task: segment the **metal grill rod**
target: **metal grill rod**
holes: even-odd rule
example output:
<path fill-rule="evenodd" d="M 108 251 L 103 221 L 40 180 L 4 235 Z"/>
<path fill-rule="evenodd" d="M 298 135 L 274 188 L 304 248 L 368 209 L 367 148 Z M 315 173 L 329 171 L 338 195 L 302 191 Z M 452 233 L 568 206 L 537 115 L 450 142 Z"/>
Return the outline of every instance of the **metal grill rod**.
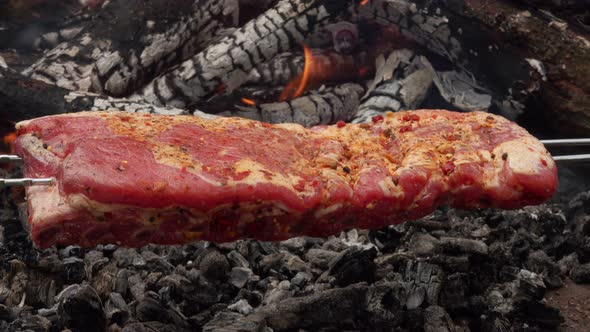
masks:
<path fill-rule="evenodd" d="M 18 157 L 20 156 L 12 155 L 1 155 L 0 153 L 0 163 L 18 162 L 22 162 L 22 158 Z"/>
<path fill-rule="evenodd" d="M 557 162 L 561 161 L 565 162 L 569 161 L 573 162 L 584 161 L 590 161 L 590 154 L 579 154 L 577 155 L 569 155 L 557 156 L 553 156 L 553 160 Z"/>
<path fill-rule="evenodd" d="M 0 188 L 14 186 L 23 186 L 46 185 L 54 185 L 54 178 L 20 178 L 18 179 L 0 179 Z M 561 139 L 541 140 L 540 142 L 544 144 L 547 147 L 585 146 L 590 144 L 590 138 L 584 138 L 582 139 Z M 590 161 L 590 154 L 578 154 L 572 155 L 553 156 L 553 160 L 557 162 L 579 162 Z M 23 161 L 19 156 L 13 155 L 0 155 L 0 163 L 21 162 Z"/>
<path fill-rule="evenodd" d="M 586 146 L 590 145 L 590 138 L 582 138 L 578 139 L 559 139 L 539 140 L 547 147 L 567 147 Z M 553 159 L 557 162 L 583 162 L 590 161 L 590 154 L 574 154 L 576 155 L 571 155 L 553 156 Z"/>
<path fill-rule="evenodd" d="M 54 184 L 54 178 L 19 178 L 17 179 L 0 179 L 0 188 L 16 186 L 32 186 L 41 185 L 50 186 Z"/>
<path fill-rule="evenodd" d="M 584 138 L 580 139 L 557 139 L 541 140 L 539 141 L 547 147 L 551 147 L 572 146 L 583 146 L 590 145 L 590 138 Z"/>

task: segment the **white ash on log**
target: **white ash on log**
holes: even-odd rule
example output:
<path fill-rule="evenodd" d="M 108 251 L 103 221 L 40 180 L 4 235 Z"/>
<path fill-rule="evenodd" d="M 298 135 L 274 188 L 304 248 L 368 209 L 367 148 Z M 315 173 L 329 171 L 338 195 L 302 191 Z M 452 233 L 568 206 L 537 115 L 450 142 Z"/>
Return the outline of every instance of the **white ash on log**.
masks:
<path fill-rule="evenodd" d="M 398 29 L 402 35 L 417 42 L 431 51 L 442 56 L 455 66 L 462 76 L 473 76 L 472 72 L 478 72 L 478 79 L 492 85 L 497 104 L 503 110 L 505 115 L 513 118 L 522 113 L 522 105 L 513 101 L 518 91 L 512 87 L 515 80 L 526 81 L 530 80 L 525 60 L 515 55 L 513 51 L 506 51 L 498 52 L 497 45 L 492 31 L 486 27 L 479 26 L 461 16 L 453 14 L 445 5 L 423 2 L 373 0 L 366 5 L 358 8 L 360 16 L 386 26 L 393 26 Z M 511 68 L 509 77 L 503 77 L 497 73 L 496 68 L 488 63 L 500 63 L 504 66 Z"/>
<path fill-rule="evenodd" d="M 320 49 L 311 49 L 309 61 L 312 62 L 310 72 L 312 84 L 320 84 L 330 82 L 355 81 L 372 72 L 371 55 L 369 52 L 361 51 L 350 54 L 342 54 L 336 51 Z M 294 80 L 303 73 L 306 60 L 303 54 L 290 52 L 286 52 L 254 68 L 250 73 L 247 83 L 251 84 L 277 86 L 283 86 Z"/>
<path fill-rule="evenodd" d="M 146 86 L 140 94 L 149 102 L 158 105 L 169 105 L 180 108 L 185 108 L 201 100 L 211 97 L 219 90 L 230 92 L 247 81 L 249 73 L 253 68 L 294 47 L 303 43 L 306 37 L 316 29 L 318 25 L 343 11 L 351 1 L 329 0 L 280 0 L 277 5 L 243 26 L 240 29 L 181 64 L 178 68 L 157 78 Z"/>
<path fill-rule="evenodd" d="M 181 0 L 172 4 L 154 0 L 148 2 L 116 0 L 108 3 L 95 15 L 93 20 L 72 31 L 81 35 L 76 39 L 60 44 L 23 72 L 27 76 L 71 90 L 97 92 L 115 96 L 124 96 L 130 94 L 170 67 L 186 59 L 224 35 L 227 29 L 238 24 L 238 5 L 237 0 L 216 1 L 212 0 Z M 142 9 L 135 14 L 137 8 Z"/>
<path fill-rule="evenodd" d="M 206 113 L 239 116 L 259 120 L 263 118 L 262 113 L 268 113 L 271 108 L 273 113 L 286 112 L 295 114 L 301 111 L 306 115 L 290 117 L 294 122 L 302 124 L 328 124 L 323 120 L 302 120 L 311 114 L 317 114 L 321 119 L 328 118 L 334 118 L 333 123 L 339 120 L 349 120 L 351 113 L 358 104 L 358 96 L 362 88 L 354 84 L 347 84 L 346 82 L 362 80 L 366 76 L 372 73 L 372 68 L 369 64 L 371 57 L 370 53 L 363 51 L 348 55 L 339 53 L 332 50 L 312 49 L 306 53 L 307 59 L 301 54 L 286 52 L 259 66 L 251 71 L 248 83 L 240 87 L 229 95 L 220 94 L 204 102 L 197 103 L 196 108 Z M 321 105 L 324 98 L 332 98 L 334 90 L 341 101 L 335 102 L 328 108 Z M 315 94 L 321 98 L 314 98 L 319 104 L 303 102 Z M 349 104 L 344 98 L 347 88 L 349 95 L 353 98 Z M 306 65 L 308 74 L 305 81 L 302 77 Z M 307 97 L 297 99 L 300 95 L 305 93 Z M 277 108 L 277 99 L 282 103 Z M 321 87 L 328 83 L 328 88 Z M 331 84 L 339 84 L 336 88 Z"/>
<path fill-rule="evenodd" d="M 275 85 L 283 86 L 290 82 L 303 72 L 305 61 L 304 55 L 300 53 L 285 52 L 268 61 L 261 64 L 250 71 L 247 83 L 252 84 L 266 85 L 277 86 Z"/>
<path fill-rule="evenodd" d="M 7 131 L 13 131 L 14 123 L 24 119 L 64 113 L 72 113 L 86 111 L 121 111 L 160 114 L 189 114 L 189 111 L 166 106 L 156 106 L 146 103 L 139 99 L 113 98 L 92 93 L 72 91 L 25 77 L 7 68 L 0 67 L 0 110 L 1 118 L 0 125 Z M 192 114 L 205 117 L 215 117 L 195 110 Z"/>
<path fill-rule="evenodd" d="M 374 80 L 370 82 L 367 91 L 360 104 L 352 122 L 355 123 L 366 123 L 370 122 L 374 116 L 382 115 L 389 111 L 396 111 L 414 109 L 420 106 L 431 89 L 434 77 L 434 72 L 431 67 L 427 67 L 423 62 L 427 63 L 426 59 L 418 56 L 412 51 L 405 49 L 393 51 L 387 58 L 380 56 L 376 59 L 376 74 Z"/>
<path fill-rule="evenodd" d="M 514 118 L 527 109 L 533 109 L 546 104 L 541 110 L 558 110 L 560 123 L 570 121 L 578 128 L 590 128 L 587 112 L 588 88 L 582 74 L 587 68 L 588 46 L 584 42 L 584 36 L 576 33 L 546 11 L 523 12 L 508 0 L 494 2 L 493 6 L 484 6 L 478 1 L 458 1 L 446 3 L 374 0 L 360 2 L 355 0 L 341 1 L 329 0 L 305 1 L 228 0 L 221 2 L 181 0 L 174 8 L 157 0 L 151 0 L 130 20 L 128 10 L 140 6 L 136 1 L 108 1 L 91 15 L 79 15 L 80 26 L 69 24 L 52 35 L 55 40 L 68 39 L 77 34 L 82 35 L 49 53 L 35 65 L 52 67 L 54 72 L 45 77 L 41 77 L 45 72 L 40 68 L 38 77 L 73 90 L 89 90 L 119 96 L 133 93 L 148 81 L 209 44 L 208 48 L 183 65 L 150 83 L 145 91 L 148 101 L 183 108 L 193 108 L 221 91 L 230 92 L 245 82 L 246 72 L 258 65 L 264 65 L 282 50 L 318 39 L 328 46 L 345 53 L 358 42 L 380 34 L 366 27 L 367 21 L 398 29 L 401 33 L 448 60 L 446 67 L 453 66 L 454 70 L 439 69 L 439 63 L 432 60 L 436 69 L 434 81 L 443 99 L 462 110 L 485 109 Z M 235 25 L 239 6 L 241 23 L 248 18 L 254 18 L 223 42 L 216 39 L 231 31 L 225 27 Z M 87 48 L 94 44 L 105 44 L 92 49 L 106 51 L 103 55 L 89 55 L 81 44 L 83 37 L 89 37 Z M 188 37 L 183 33 L 198 25 L 199 20 L 206 22 L 201 32 Z M 546 7 L 572 10 L 579 5 L 568 2 Z M 139 53 L 151 47 L 153 58 L 140 59 Z M 187 38 L 191 39 L 181 52 L 170 51 Z M 546 38 L 559 47 L 545 49 Z M 186 47 L 200 38 L 203 43 L 198 47 Z M 201 8 L 215 6 L 218 16 L 209 15 L 213 10 Z M 245 45 L 229 45 L 241 39 Z M 457 99 L 464 91 L 469 98 Z M 528 112 L 529 117 L 538 116 L 538 112 Z M 576 121 L 570 119 L 568 111 L 575 115 Z M 274 3 L 274 8 L 258 15 Z M 275 78 L 284 81 L 287 74 Z M 115 34 L 119 31 L 125 32 L 121 37 Z"/>
<path fill-rule="evenodd" d="M 237 106 L 233 109 L 211 115 L 197 110 L 189 111 L 168 106 L 157 106 L 145 103 L 141 98 L 115 98 L 84 92 L 71 91 L 38 81 L 32 80 L 8 69 L 0 68 L 0 109 L 2 113 L 2 124 L 7 132 L 14 123 L 23 119 L 55 114 L 88 111 L 121 111 L 160 114 L 192 114 L 203 117 L 228 116 L 237 116 L 275 123 L 293 122 L 308 126 L 323 124 L 331 124 L 341 120 L 346 121 L 350 119 L 358 107 L 360 98 L 364 92 L 364 88 L 357 84 L 347 83 L 328 88 L 285 102 L 270 103 L 253 106 Z"/>
<path fill-rule="evenodd" d="M 93 19 L 91 13 L 82 13 L 80 14 L 68 19 L 60 24 L 58 24 L 54 30 L 40 35 L 39 37 L 34 40 L 32 46 L 33 48 L 48 49 L 53 48 L 64 42 L 68 42 L 79 36 L 79 34 L 85 31 L 85 27 L 89 25 L 89 21 Z"/>
<path fill-rule="evenodd" d="M 216 115 L 225 116 L 237 116 L 272 123 L 297 123 L 307 127 L 318 125 L 332 124 L 338 121 L 349 121 L 356 111 L 363 93 L 364 89 L 361 85 L 352 83 L 347 83 L 311 92 L 307 95 L 283 102 L 267 103 L 258 105 L 248 106 L 236 106 L 235 110 L 218 113 Z"/>
<path fill-rule="evenodd" d="M 374 80 L 370 83 L 352 122 L 357 123 L 370 122 L 374 116 L 382 115 L 388 111 L 410 110 L 419 108 L 431 92 L 431 88 L 435 86 L 443 99 L 458 110 L 469 111 L 488 111 L 491 105 L 492 96 L 480 92 L 488 92 L 466 73 L 459 71 L 437 71 L 425 56 L 420 56 L 407 49 L 392 51 L 386 59 L 383 55 L 376 58 L 376 74 Z"/>
<path fill-rule="evenodd" d="M 204 113 L 198 110 L 189 111 L 168 106 L 157 106 L 145 103 L 141 98 L 115 98 L 84 92 L 71 91 L 38 81 L 32 80 L 8 69 L 0 68 L 0 108 L 3 120 L 0 124 L 9 132 L 12 124 L 23 119 L 55 114 L 88 111 L 121 111 L 171 115 L 192 114 L 202 117 L 229 116 L 237 116 L 274 123 L 294 122 L 307 126 L 323 124 L 331 124 L 340 120 L 348 121 L 356 111 L 361 97 L 364 92 L 364 88 L 358 84 L 348 83 L 331 87 L 285 102 L 269 103 L 252 106 L 237 106 L 232 110 L 218 112 L 214 115 Z"/>

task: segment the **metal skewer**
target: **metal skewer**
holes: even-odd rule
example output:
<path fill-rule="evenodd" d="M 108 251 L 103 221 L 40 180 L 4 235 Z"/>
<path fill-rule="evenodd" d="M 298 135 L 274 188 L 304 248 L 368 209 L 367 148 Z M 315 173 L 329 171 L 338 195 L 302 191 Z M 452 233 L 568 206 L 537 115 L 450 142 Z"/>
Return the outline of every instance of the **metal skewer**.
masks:
<path fill-rule="evenodd" d="M 590 138 L 583 138 L 579 139 L 559 139 L 539 140 L 547 147 L 565 147 L 586 146 L 590 145 Z M 590 161 L 590 154 L 578 154 L 574 155 L 569 155 L 553 156 L 554 161 L 559 162 L 579 162 Z"/>
<path fill-rule="evenodd" d="M 46 185 L 53 185 L 55 179 L 51 178 L 20 178 L 18 179 L 0 179 L 0 188 L 16 186 L 25 186 Z"/>
<path fill-rule="evenodd" d="M 539 141 L 547 147 L 569 146 L 581 146 L 590 145 L 590 138 L 584 138 L 580 139 L 557 139 L 541 140 Z"/>
<path fill-rule="evenodd" d="M 24 186 L 47 185 L 53 185 L 55 180 L 52 178 L 20 178 L 18 179 L 0 179 L 0 188 L 14 186 Z M 590 138 L 584 138 L 582 139 L 562 139 L 540 140 L 546 147 L 556 147 L 579 146 L 583 146 L 590 145 Z M 577 162 L 590 161 L 590 154 L 578 154 L 574 155 L 569 155 L 553 156 L 553 160 L 557 162 Z M 22 160 L 19 156 L 13 155 L 0 155 L 0 163 L 21 162 Z"/>
<path fill-rule="evenodd" d="M 14 155 L 0 155 L 0 163 L 13 162 L 19 162 L 23 160 L 18 156 Z"/>
<path fill-rule="evenodd" d="M 5 187 L 20 186 L 33 186 L 40 185 L 49 186 L 54 184 L 54 178 L 28 178 L 6 179 L 0 178 L 0 189 Z M 7 163 L 22 162 L 22 158 L 16 155 L 0 155 L 0 163 Z"/>
<path fill-rule="evenodd" d="M 553 156 L 553 160 L 557 162 L 558 161 L 590 161 L 590 154 L 579 154 L 577 155 L 569 155 L 557 156 Z"/>

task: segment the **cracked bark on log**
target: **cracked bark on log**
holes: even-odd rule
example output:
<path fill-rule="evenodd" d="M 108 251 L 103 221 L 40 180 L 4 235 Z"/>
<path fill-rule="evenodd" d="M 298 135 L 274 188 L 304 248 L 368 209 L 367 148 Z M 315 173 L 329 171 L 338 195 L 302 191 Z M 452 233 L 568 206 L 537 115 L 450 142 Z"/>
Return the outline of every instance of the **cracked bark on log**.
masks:
<path fill-rule="evenodd" d="M 102 8 L 85 27 L 80 27 L 79 37 L 59 45 L 25 71 L 25 75 L 72 90 L 97 92 L 115 96 L 124 96 L 136 91 L 152 79 L 170 67 L 188 58 L 224 34 L 229 27 L 237 24 L 238 14 L 237 0 L 185 0 L 177 1 L 173 4 L 162 0 L 141 1 L 137 0 L 129 1 L 118 0 L 109 3 Z"/>
<path fill-rule="evenodd" d="M 545 116 L 556 130 L 567 131 L 568 135 L 586 133 L 590 128 L 590 83 L 584 73 L 590 72 L 590 41 L 570 30 L 562 31 L 542 18 L 522 10 L 505 0 L 486 1 L 482 0 L 470 1 L 462 0 L 450 2 L 373 0 L 358 9 L 362 18 L 372 20 L 384 25 L 396 25 L 403 35 L 416 41 L 455 64 L 468 69 L 484 85 L 490 88 L 495 96 L 495 107 L 504 115 L 518 115 L 525 105 L 540 108 L 544 103 L 546 112 L 531 115 L 537 117 Z M 546 70 L 546 77 L 530 64 L 531 58 L 539 61 Z"/>
<path fill-rule="evenodd" d="M 521 11 L 513 5 L 504 1 L 496 1 L 492 4 L 485 4 L 482 0 L 471 1 L 468 8 L 474 17 L 484 24 L 503 32 L 506 39 L 522 56 L 532 58 L 541 62 L 542 67 L 545 71 L 545 75 L 535 72 L 536 83 L 541 85 L 541 91 L 539 104 L 544 105 L 546 110 L 541 116 L 545 119 L 544 123 L 550 124 L 554 130 L 559 131 L 565 135 L 587 135 L 590 128 L 590 81 L 587 76 L 590 71 L 590 39 L 568 29 L 562 30 L 543 19 L 526 12 Z M 498 23 L 498 18 L 505 18 Z"/>
<path fill-rule="evenodd" d="M 273 58 L 278 54 L 288 51 L 296 45 L 302 44 L 306 37 L 319 25 L 331 17 L 344 11 L 352 0 L 281 0 L 277 5 L 243 26 L 235 32 L 183 63 L 176 69 L 157 78 L 146 86 L 141 93 L 148 102 L 158 105 L 169 105 L 181 108 L 186 108 L 199 101 L 210 97 L 220 90 L 230 92 L 246 82 L 250 71 L 256 66 Z"/>
<path fill-rule="evenodd" d="M 460 67 L 460 71 L 434 72 L 434 82 L 444 98 L 458 108 L 471 110 L 473 105 L 483 105 L 487 103 L 474 92 L 466 103 L 456 100 L 455 84 L 477 87 L 470 74 L 490 90 L 493 100 L 492 111 L 513 117 L 526 108 L 540 111 L 528 112 L 534 117 L 546 116 L 557 128 L 567 128 L 567 134 L 584 133 L 590 130 L 590 84 L 584 74 L 590 71 L 590 42 L 541 11 L 521 11 L 514 2 L 549 1 L 471 0 L 445 2 L 394 0 L 371 0 L 361 7 L 356 0 L 180 0 L 172 6 L 166 0 L 151 0 L 147 2 L 114 0 L 95 13 L 92 20 L 81 19 L 81 36 L 58 47 L 28 71 L 35 77 L 74 90 L 89 90 L 114 95 L 129 94 L 183 59 L 193 56 L 175 69 L 155 79 L 137 96 L 160 105 L 209 109 L 203 106 L 222 90 L 229 92 L 249 80 L 264 84 L 283 85 L 299 71 L 303 64 L 301 60 L 273 59 L 280 52 L 310 41 L 310 37 L 323 28 L 327 33 L 331 24 L 351 20 L 361 29 L 369 19 L 388 27 L 397 26 L 401 33 L 446 58 L 450 64 Z M 418 70 L 404 80 L 382 82 L 363 99 L 362 108 L 370 108 L 387 102 L 391 110 L 412 108 L 413 102 L 399 101 L 400 83 L 413 86 L 428 76 L 427 70 Z M 274 6 L 225 38 L 215 41 L 214 34 L 235 23 L 238 4 L 253 7 Z M 290 104 L 273 103 L 257 105 L 256 110 L 269 110 L 268 105 L 280 105 L 281 112 L 264 111 L 274 115 L 294 109 Z M 230 114 L 244 113 L 262 118 L 261 112 L 250 112 L 224 108 Z M 77 29 L 68 24 L 68 32 L 55 38 L 69 38 L 77 33 Z M 299 119 L 305 123 L 322 122 L 323 114 L 315 120 Z M 202 33 L 188 34 L 200 22 Z M 558 2 L 558 8 L 571 6 L 573 2 Z M 195 55 L 195 50 L 208 44 L 207 49 Z M 375 96 L 390 90 L 397 90 L 391 95 Z M 133 14 L 120 15 L 136 8 L 142 8 Z M 188 47 L 198 40 L 204 42 L 197 47 Z M 442 68 L 437 60 L 434 67 Z M 350 13 L 345 8 L 355 8 Z"/>

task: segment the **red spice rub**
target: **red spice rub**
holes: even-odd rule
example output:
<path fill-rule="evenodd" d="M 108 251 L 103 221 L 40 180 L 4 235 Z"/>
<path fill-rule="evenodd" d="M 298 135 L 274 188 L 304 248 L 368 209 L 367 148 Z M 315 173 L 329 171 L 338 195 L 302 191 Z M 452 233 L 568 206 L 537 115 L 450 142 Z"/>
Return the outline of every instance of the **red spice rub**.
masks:
<path fill-rule="evenodd" d="M 552 196 L 557 186 L 556 165 L 541 143 L 517 125 L 503 118 L 485 113 L 456 113 L 437 109 L 394 113 L 375 118 L 372 124 L 321 126 L 307 129 L 295 124 L 274 125 L 237 118 L 205 119 L 187 116 L 156 116 L 140 114 L 90 112 L 46 117 L 19 123 L 16 151 L 25 161 L 25 175 L 31 177 L 56 177 L 56 186 L 27 188 L 32 238 L 39 247 L 75 243 L 84 246 L 113 242 L 128 246 L 139 246 L 147 243 L 178 244 L 200 239 L 223 242 L 249 237 L 265 240 L 279 240 L 301 235 L 326 236 L 350 227 L 376 228 L 421 217 L 443 204 L 464 208 L 496 207 L 514 208 L 541 203 Z"/>

